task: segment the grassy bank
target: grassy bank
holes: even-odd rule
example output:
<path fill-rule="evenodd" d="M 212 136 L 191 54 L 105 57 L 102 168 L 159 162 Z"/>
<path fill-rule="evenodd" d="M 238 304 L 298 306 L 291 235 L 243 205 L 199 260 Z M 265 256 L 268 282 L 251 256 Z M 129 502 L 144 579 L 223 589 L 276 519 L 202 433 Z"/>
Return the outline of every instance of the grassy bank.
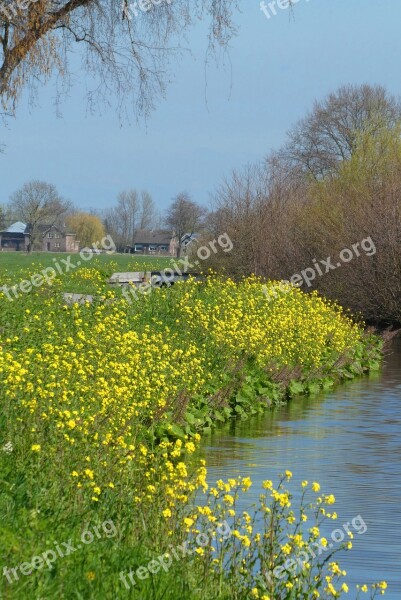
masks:
<path fill-rule="evenodd" d="M 232 417 L 243 418 L 302 394 L 331 388 L 337 382 L 380 367 L 381 342 L 348 319 L 338 307 L 295 289 L 283 290 L 270 300 L 259 281 L 251 278 L 239 283 L 211 278 L 204 283 L 192 282 L 156 291 L 130 303 L 117 297 L 105 286 L 103 272 L 95 264 L 73 275 L 85 280 L 99 298 L 93 305 L 65 307 L 61 296 L 66 282 L 60 277 L 52 287 L 44 286 L 12 303 L 0 293 L 0 500 L 2 548 L 1 567 L 5 566 L 1 586 L 4 598 L 139 598 L 143 599 L 282 598 L 339 597 L 341 571 L 328 561 L 298 562 L 298 572 L 287 572 L 285 563 L 319 538 L 321 519 L 332 518 L 333 497 L 320 491 L 316 483 L 305 484 L 301 501 L 305 521 L 292 506 L 288 472 L 278 484 L 267 481 L 258 514 L 236 514 L 236 497 L 251 487 L 248 479 L 218 483 L 210 490 L 206 483 L 206 466 L 194 458 L 202 432 Z M 286 576 L 280 579 L 274 570 L 282 565 Z M 9 285 L 15 275 L 7 274 L 1 283 Z"/>

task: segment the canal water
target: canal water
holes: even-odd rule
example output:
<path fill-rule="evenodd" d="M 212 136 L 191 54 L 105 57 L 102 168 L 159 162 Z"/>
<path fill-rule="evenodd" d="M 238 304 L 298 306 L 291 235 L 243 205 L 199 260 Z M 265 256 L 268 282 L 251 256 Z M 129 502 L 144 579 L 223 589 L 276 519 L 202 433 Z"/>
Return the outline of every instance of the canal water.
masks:
<path fill-rule="evenodd" d="M 333 493 L 336 498 L 335 509 L 339 516 L 337 521 L 330 521 L 329 527 L 333 530 L 360 516 L 362 520 L 357 520 L 358 527 L 349 529 L 354 532 L 353 551 L 339 554 L 335 558 L 346 571 L 350 591 L 347 597 L 351 600 L 355 597 L 355 584 L 387 580 L 388 588 L 384 597 L 388 600 L 401 600 L 401 338 L 393 343 L 381 372 L 337 387 L 333 392 L 312 398 L 293 400 L 288 406 L 245 421 L 236 421 L 213 433 L 204 441 L 203 454 L 207 461 L 209 483 L 239 475 L 252 477 L 253 486 L 246 496 L 246 508 L 250 502 L 257 502 L 263 479 L 277 480 L 279 474 L 288 469 L 293 472 L 293 490 L 302 480 L 319 481 L 323 493 Z M 323 533 L 328 537 L 329 529 Z"/>

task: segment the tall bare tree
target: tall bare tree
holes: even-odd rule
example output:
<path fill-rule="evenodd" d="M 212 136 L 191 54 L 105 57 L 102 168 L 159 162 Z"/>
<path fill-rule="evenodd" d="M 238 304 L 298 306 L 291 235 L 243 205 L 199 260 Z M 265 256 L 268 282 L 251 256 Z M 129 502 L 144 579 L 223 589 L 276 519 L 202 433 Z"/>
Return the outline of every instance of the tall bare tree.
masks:
<path fill-rule="evenodd" d="M 0 230 L 2 230 L 5 226 L 6 225 L 5 210 L 3 206 L 1 204 L 0 206 Z"/>
<path fill-rule="evenodd" d="M 127 246 L 132 246 L 135 241 L 135 233 L 139 225 L 140 205 L 140 201 L 138 193 L 135 189 L 131 189 L 120 192 L 117 199 L 117 205 L 106 212 L 106 228 L 112 235 L 119 250 L 125 250 Z"/>
<path fill-rule="evenodd" d="M 157 219 L 156 212 L 155 204 L 152 197 L 149 192 L 144 190 L 141 193 L 140 222 L 139 225 L 140 229 L 152 229 L 155 227 Z"/>
<path fill-rule="evenodd" d="M 59 222 L 67 213 L 71 207 L 70 202 L 62 198 L 54 185 L 44 182 L 35 180 L 25 184 L 11 196 L 11 201 L 10 205 L 11 209 L 18 219 L 27 224 L 30 237 L 28 251 L 31 252 L 40 234 L 40 226 L 47 225 L 51 226 Z"/>
<path fill-rule="evenodd" d="M 167 211 L 165 223 L 172 230 L 173 230 L 178 239 L 177 252 L 178 258 L 181 254 L 185 242 L 186 233 L 191 236 L 198 231 L 202 224 L 207 211 L 204 207 L 192 201 L 188 193 L 182 192 L 175 197 Z"/>
<path fill-rule="evenodd" d="M 7 3 L 2 1 L 0 7 L 0 97 L 5 109 L 14 110 L 17 101 L 25 87 L 32 88 L 49 80 L 54 71 L 67 78 L 70 72 L 69 57 L 74 46 L 82 47 L 82 67 L 88 72 L 90 84 L 89 99 L 92 105 L 96 98 L 109 101 L 111 91 L 120 97 L 120 108 L 129 97 L 139 111 L 146 113 L 154 107 L 156 101 L 164 92 L 165 84 L 169 77 L 168 64 L 172 54 L 180 53 L 179 38 L 192 24 L 207 16 L 211 19 L 209 41 L 211 52 L 218 46 L 225 46 L 235 32 L 232 20 L 232 14 L 238 0 L 141 0 L 137 2 L 114 0 L 23 0 Z"/>
<path fill-rule="evenodd" d="M 348 160 L 356 150 L 360 136 L 365 133 L 376 135 L 382 130 L 388 128 L 394 128 L 401 117 L 401 103 L 382 87 L 377 85 L 373 86 L 364 84 L 360 86 L 350 85 L 341 87 L 335 92 L 329 94 L 323 101 L 315 102 L 313 109 L 308 115 L 297 123 L 288 133 L 288 142 L 280 153 L 282 158 L 287 161 L 288 169 L 295 166 L 302 169 L 306 173 L 312 175 L 315 179 L 319 179 L 331 172 L 335 172 L 343 160 Z"/>
<path fill-rule="evenodd" d="M 135 245 L 135 236 L 138 229 L 149 229 L 154 227 L 157 219 L 155 205 L 151 195 L 146 191 L 139 192 L 133 188 L 122 192 L 118 196 L 116 206 L 112 207 L 106 211 L 104 218 L 105 229 L 111 234 L 119 250 L 124 251 L 127 247 Z"/>

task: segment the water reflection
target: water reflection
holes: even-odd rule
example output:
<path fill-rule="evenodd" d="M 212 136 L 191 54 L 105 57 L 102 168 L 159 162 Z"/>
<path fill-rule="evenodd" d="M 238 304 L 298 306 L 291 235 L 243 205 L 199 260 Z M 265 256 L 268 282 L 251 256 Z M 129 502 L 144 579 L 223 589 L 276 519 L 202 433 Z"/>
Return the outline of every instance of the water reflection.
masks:
<path fill-rule="evenodd" d="M 303 479 L 320 481 L 323 491 L 334 493 L 337 499 L 336 510 L 340 517 L 338 527 L 360 514 L 368 525 L 367 533 L 355 538 L 354 551 L 344 555 L 341 562 L 348 573 L 347 580 L 352 584 L 369 582 L 386 579 L 390 585 L 385 597 L 389 600 L 401 600 L 401 339 L 393 344 L 392 354 L 387 357 L 383 372 L 339 387 L 331 393 L 310 399 L 297 400 L 282 409 L 244 421 L 238 421 L 226 426 L 205 439 L 203 451 L 207 461 L 210 481 L 240 474 L 250 476 L 254 483 L 253 501 L 257 499 L 262 479 L 274 479 L 287 468 L 293 471 L 295 486 Z M 350 589 L 349 599 L 354 597 Z"/>

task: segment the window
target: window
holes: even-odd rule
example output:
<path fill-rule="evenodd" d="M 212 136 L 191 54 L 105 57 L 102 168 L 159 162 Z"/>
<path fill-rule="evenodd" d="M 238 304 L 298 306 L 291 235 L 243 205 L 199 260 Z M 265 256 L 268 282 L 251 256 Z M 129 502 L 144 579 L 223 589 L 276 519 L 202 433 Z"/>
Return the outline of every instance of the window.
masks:
<path fill-rule="evenodd" d="M 60 244 L 61 243 L 57 242 L 55 243 L 54 244 L 55 249 L 56 248 L 60 248 Z"/>

